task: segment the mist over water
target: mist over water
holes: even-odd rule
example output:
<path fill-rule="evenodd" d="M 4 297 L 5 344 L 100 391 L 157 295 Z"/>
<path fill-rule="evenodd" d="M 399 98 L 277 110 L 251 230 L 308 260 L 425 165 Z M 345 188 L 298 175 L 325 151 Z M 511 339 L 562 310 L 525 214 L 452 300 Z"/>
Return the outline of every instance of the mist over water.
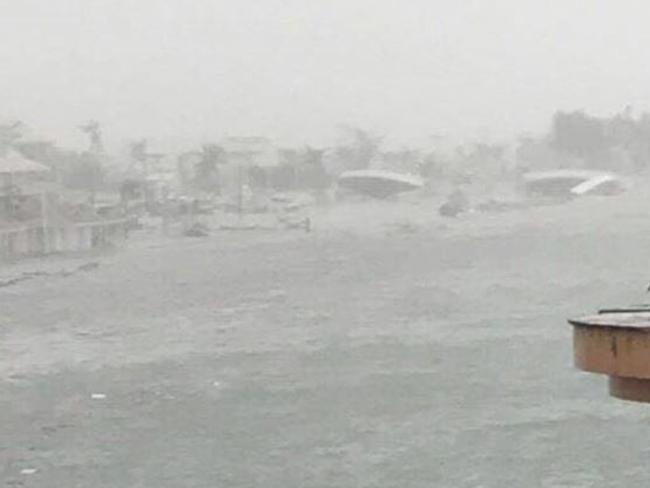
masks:
<path fill-rule="evenodd" d="M 0 82 L 0 114 L 4 118 L 19 118 L 61 142 L 81 144 L 74 128 L 81 120 L 96 119 L 107 125 L 107 137 L 116 144 L 135 136 L 156 138 L 166 148 L 204 142 L 226 135 L 265 135 L 287 144 L 329 145 L 336 136 L 336 124 L 358 125 L 386 134 L 400 144 L 426 140 L 434 133 L 458 140 L 488 139 L 502 142 L 525 132 L 545 131 L 553 111 L 582 109 L 601 116 L 617 112 L 627 105 L 647 110 L 649 76 L 641 46 L 648 41 L 643 2 L 567 2 L 548 4 L 532 1 L 463 2 L 414 0 L 405 5 L 384 1 L 212 1 L 142 0 L 135 4 L 122 0 L 62 0 L 56 2 L 29 0 L 22 2 L 5 2 L 1 23 L 4 41 L 0 49 L 5 73 Z"/>

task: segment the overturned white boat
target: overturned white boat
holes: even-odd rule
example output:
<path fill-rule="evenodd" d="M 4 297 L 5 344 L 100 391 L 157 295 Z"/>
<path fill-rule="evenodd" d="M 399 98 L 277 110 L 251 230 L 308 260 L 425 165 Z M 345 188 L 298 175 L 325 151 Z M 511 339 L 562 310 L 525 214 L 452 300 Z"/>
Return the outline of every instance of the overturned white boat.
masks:
<path fill-rule="evenodd" d="M 615 174 L 601 171 L 579 170 L 557 170 L 528 173 L 524 175 L 524 184 L 527 195 L 535 197 L 572 197 L 588 195 L 614 195 L 624 192 L 627 188 L 627 181 Z"/>
<path fill-rule="evenodd" d="M 355 170 L 341 173 L 338 178 L 338 184 L 340 187 L 377 198 L 385 198 L 395 194 L 419 189 L 423 187 L 424 183 L 420 177 L 414 175 L 397 173 L 383 170 Z"/>

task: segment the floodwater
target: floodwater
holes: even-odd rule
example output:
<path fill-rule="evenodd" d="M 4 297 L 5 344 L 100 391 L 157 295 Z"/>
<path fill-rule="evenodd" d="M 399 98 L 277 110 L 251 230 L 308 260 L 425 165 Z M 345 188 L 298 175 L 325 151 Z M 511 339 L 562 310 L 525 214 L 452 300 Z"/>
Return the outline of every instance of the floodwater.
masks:
<path fill-rule="evenodd" d="M 45 274 L 0 289 L 0 482 L 4 486 L 47 487 L 497 487 L 625 487 L 646 485 L 650 479 L 646 465 L 650 449 L 650 407 L 609 399 L 605 379 L 576 371 L 572 365 L 571 331 L 565 318 L 601 307 L 641 302 L 650 277 L 650 198 L 638 194 L 488 215 L 468 215 L 459 220 L 439 221 L 424 204 L 357 204 L 314 217 L 314 233 L 220 233 L 204 239 L 134 238 L 124 251 L 97 258 L 99 267 L 73 273 Z M 50 260 L 33 266 L 74 268 L 86 261 Z M 3 274 L 23 272 L 21 267 L 9 267 Z"/>

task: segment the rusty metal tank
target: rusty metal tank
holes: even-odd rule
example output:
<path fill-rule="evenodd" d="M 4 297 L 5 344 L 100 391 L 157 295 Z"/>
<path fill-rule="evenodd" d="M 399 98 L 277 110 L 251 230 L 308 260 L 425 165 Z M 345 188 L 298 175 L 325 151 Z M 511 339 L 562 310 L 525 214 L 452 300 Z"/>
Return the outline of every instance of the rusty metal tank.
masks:
<path fill-rule="evenodd" d="M 574 359 L 576 367 L 587 372 L 609 375 L 609 393 L 614 397 L 626 400 L 650 403 L 650 307 L 644 307 L 602 310 L 597 314 L 569 320 L 574 329 Z"/>

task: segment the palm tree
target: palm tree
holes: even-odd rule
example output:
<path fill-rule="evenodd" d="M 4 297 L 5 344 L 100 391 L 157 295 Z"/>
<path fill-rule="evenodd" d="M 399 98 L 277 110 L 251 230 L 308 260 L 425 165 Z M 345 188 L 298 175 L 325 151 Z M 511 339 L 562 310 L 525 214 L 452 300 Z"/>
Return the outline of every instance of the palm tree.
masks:
<path fill-rule="evenodd" d="M 384 137 L 363 129 L 357 127 L 347 126 L 340 127 L 344 132 L 346 140 L 344 144 L 336 148 L 336 153 L 344 165 L 347 170 L 352 170 L 365 169 L 369 167 L 375 157 L 379 154 L 381 145 Z"/>
<path fill-rule="evenodd" d="M 89 145 L 89 152 L 95 154 L 100 154 L 104 152 L 101 127 L 98 121 L 92 120 L 83 125 L 79 126 L 79 129 L 83 132 L 88 135 L 90 144 Z"/>
<path fill-rule="evenodd" d="M 22 133 L 24 126 L 21 121 L 16 121 L 10 123 L 0 124 L 0 153 L 4 153 L 10 148 L 14 147 L 17 142 L 22 138 Z"/>

